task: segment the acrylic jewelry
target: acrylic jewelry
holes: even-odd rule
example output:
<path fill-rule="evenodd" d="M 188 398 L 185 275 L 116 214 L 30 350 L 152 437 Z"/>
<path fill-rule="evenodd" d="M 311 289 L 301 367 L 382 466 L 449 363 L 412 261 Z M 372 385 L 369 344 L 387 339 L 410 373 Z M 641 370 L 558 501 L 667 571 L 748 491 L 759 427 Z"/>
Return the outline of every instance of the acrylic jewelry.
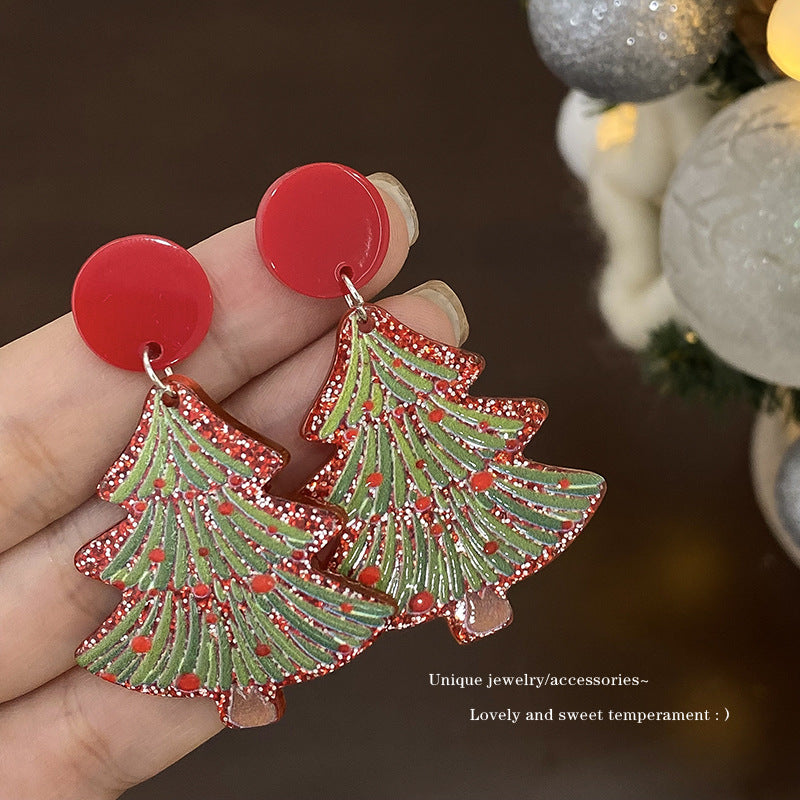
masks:
<path fill-rule="evenodd" d="M 595 473 L 551 467 L 527 461 L 521 451 L 546 418 L 547 406 L 540 400 L 477 398 L 467 392 L 484 367 L 481 357 L 433 340 L 406 327 L 379 306 L 365 303 L 358 291 L 378 269 L 388 243 L 388 217 L 380 195 L 361 174 L 337 164 L 312 164 L 287 173 L 268 189 L 257 214 L 256 233 L 261 254 L 272 273 L 295 290 L 317 297 L 344 296 L 351 309 L 340 323 L 337 348 L 331 372 L 301 431 L 307 439 L 336 445 L 336 453 L 305 487 L 309 497 L 343 506 L 349 519 L 328 564 L 342 575 L 392 595 L 399 608 L 391 626 L 404 628 L 440 616 L 446 618 L 456 639 L 464 643 L 490 634 L 510 623 L 513 614 L 505 596 L 509 587 L 552 561 L 580 534 L 601 501 L 606 486 Z"/>
<path fill-rule="evenodd" d="M 77 326 L 90 348 L 107 361 L 125 369 L 147 371 L 154 384 L 147 397 L 139 424 L 123 454 L 108 470 L 98 489 L 100 498 L 123 506 L 127 518 L 82 548 L 75 557 L 79 572 L 117 587 L 123 596 L 111 616 L 77 649 L 77 663 L 108 681 L 149 694 L 213 698 L 225 723 L 235 728 L 262 725 L 280 718 L 284 705 L 281 687 L 321 676 L 347 663 L 373 641 L 395 610 L 389 599 L 314 566 L 315 555 L 341 530 L 341 512 L 327 505 L 272 497 L 267 482 L 288 462 L 287 453 L 228 416 L 190 380 L 170 373 L 161 379 L 156 372 L 187 356 L 202 340 L 210 324 L 212 304 L 209 284 L 199 263 L 183 248 L 159 237 L 137 236 L 110 242 L 89 258 L 76 281 L 72 303 Z"/>

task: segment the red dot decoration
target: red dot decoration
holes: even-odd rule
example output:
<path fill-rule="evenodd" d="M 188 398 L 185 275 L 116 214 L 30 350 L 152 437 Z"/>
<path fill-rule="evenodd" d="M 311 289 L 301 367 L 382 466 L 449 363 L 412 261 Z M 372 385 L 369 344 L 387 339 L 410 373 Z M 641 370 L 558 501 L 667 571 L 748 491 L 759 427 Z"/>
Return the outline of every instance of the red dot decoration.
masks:
<path fill-rule="evenodd" d="M 379 568 L 375 566 L 368 566 L 361 570 L 358 576 L 358 581 L 364 585 L 369 586 L 373 586 L 380 580 L 381 576 Z"/>
<path fill-rule="evenodd" d="M 136 636 L 131 641 L 131 649 L 137 653 L 146 653 L 150 651 L 152 646 L 152 642 L 150 638 L 145 636 Z"/>
<path fill-rule="evenodd" d="M 211 587 L 204 583 L 197 583 L 192 589 L 194 596 L 199 599 L 203 599 L 209 597 L 211 593 Z"/>
<path fill-rule="evenodd" d="M 148 555 L 151 562 L 159 563 L 165 561 L 165 551 L 161 548 L 155 547 L 150 550 Z"/>
<path fill-rule="evenodd" d="M 410 598 L 408 604 L 409 610 L 413 613 L 425 613 L 433 607 L 435 601 L 433 595 L 427 591 L 421 591 Z"/>
<path fill-rule="evenodd" d="M 365 480 L 368 486 L 373 487 L 379 487 L 383 483 L 384 477 L 380 472 L 374 472 L 367 476 Z"/>
<path fill-rule="evenodd" d="M 256 242 L 266 266 L 278 280 L 301 294 L 319 298 L 337 297 L 346 293 L 340 280 L 340 271 L 346 267 L 355 286 L 362 287 L 375 275 L 384 260 L 389 244 L 389 215 L 379 192 L 363 175 L 348 167 L 333 163 L 316 163 L 303 166 L 286 173 L 271 185 L 262 199 L 256 215 Z"/>
<path fill-rule="evenodd" d="M 353 611 L 354 607 L 351 603 L 344 602 L 340 604 L 340 608 L 343 613 L 349 613 Z"/>
<path fill-rule="evenodd" d="M 430 411 L 428 415 L 429 420 L 436 423 L 440 422 L 444 418 L 445 414 L 442 409 L 437 408 Z"/>
<path fill-rule="evenodd" d="M 267 593 L 276 587 L 276 579 L 270 575 L 257 575 L 251 579 L 251 587 L 254 592 L 259 593 Z"/>
<path fill-rule="evenodd" d="M 176 681 L 176 687 L 181 691 L 195 691 L 200 688 L 201 683 L 199 677 L 193 673 L 185 673 L 180 675 Z"/>
<path fill-rule="evenodd" d="M 498 543 L 494 540 L 486 542 L 483 546 L 483 550 L 487 555 L 491 555 L 497 552 L 498 548 Z"/>
<path fill-rule="evenodd" d="M 417 510 L 421 512 L 430 509 L 433 503 L 432 497 L 427 496 L 420 496 L 415 500 L 414 505 Z"/>
<path fill-rule="evenodd" d="M 256 656 L 262 658 L 270 655 L 271 649 L 267 644 L 263 643 L 259 643 L 256 645 L 255 652 Z"/>
<path fill-rule="evenodd" d="M 234 510 L 234 505 L 230 502 L 226 501 L 218 505 L 218 510 L 221 515 L 227 516 L 232 514 Z"/>
<path fill-rule="evenodd" d="M 470 485 L 474 491 L 478 492 L 487 490 L 493 484 L 494 480 L 493 475 L 487 471 L 481 471 L 473 475 L 470 480 Z"/>
<path fill-rule="evenodd" d="M 198 347 L 207 333 L 212 318 L 213 304 L 210 284 L 200 264 L 187 250 L 164 238 L 148 235 L 137 235 L 114 240 L 95 251 L 83 265 L 75 281 L 72 296 L 72 308 L 76 327 L 89 348 L 102 359 L 115 366 L 132 371 L 143 371 L 142 355 L 149 346 L 154 369 L 162 369 L 184 359 Z"/>

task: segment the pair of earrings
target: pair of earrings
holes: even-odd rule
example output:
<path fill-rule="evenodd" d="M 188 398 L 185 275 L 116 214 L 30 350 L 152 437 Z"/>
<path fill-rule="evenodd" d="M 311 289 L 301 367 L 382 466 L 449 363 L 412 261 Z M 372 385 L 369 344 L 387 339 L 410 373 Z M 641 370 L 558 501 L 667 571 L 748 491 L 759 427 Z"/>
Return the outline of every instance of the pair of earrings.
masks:
<path fill-rule="evenodd" d="M 605 486 L 599 475 L 529 463 L 521 453 L 548 413 L 542 401 L 476 398 L 467 392 L 484 367 L 481 357 L 429 339 L 405 326 L 381 308 L 364 302 L 358 291 L 377 271 L 388 250 L 389 217 L 378 191 L 361 174 L 337 164 L 312 164 L 287 173 L 270 187 L 259 206 L 256 222 L 257 245 L 267 268 L 292 289 L 319 298 L 344 296 L 350 309 L 341 321 L 333 367 L 303 426 L 305 439 L 335 444 L 336 453 L 293 500 L 269 495 L 269 481 L 286 463 L 287 453 L 228 416 L 192 381 L 169 370 L 199 345 L 210 326 L 213 303 L 209 283 L 199 263 L 180 246 L 157 237 L 137 236 L 113 241 L 91 255 L 79 274 L 72 294 L 75 323 L 88 346 L 100 357 L 121 368 L 146 371 L 153 382 L 139 424 L 126 450 L 107 472 L 98 489 L 100 498 L 123 506 L 126 519 L 85 546 L 75 555 L 78 571 L 119 588 L 123 596 L 114 612 L 77 650 L 78 663 L 106 680 L 149 694 L 212 697 L 226 725 L 243 728 L 275 721 L 283 713 L 282 687 L 321 676 L 349 662 L 386 630 L 409 627 L 441 615 L 460 643 L 489 635 L 512 621 L 506 589 L 557 557 L 585 526 L 602 498 Z M 132 290 L 140 293 L 144 303 L 127 304 Z"/>

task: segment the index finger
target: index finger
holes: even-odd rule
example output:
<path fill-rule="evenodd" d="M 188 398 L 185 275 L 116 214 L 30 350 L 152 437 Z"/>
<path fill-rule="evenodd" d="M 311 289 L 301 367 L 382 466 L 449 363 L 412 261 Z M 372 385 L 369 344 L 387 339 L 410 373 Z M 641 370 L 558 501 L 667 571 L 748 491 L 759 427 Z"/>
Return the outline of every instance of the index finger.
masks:
<path fill-rule="evenodd" d="M 0 551 L 9 548 L 80 504 L 92 492 L 102 469 L 120 453 L 135 425 L 149 381 L 143 374 L 122 371 L 100 360 L 85 347 L 69 314 L 0 349 L 0 372 L 4 377 L 4 391 L 0 403 Z M 199 349 L 179 366 L 216 399 L 223 399 L 252 378 L 293 354 L 331 328 L 345 309 L 342 299 L 323 300 L 300 295 L 279 282 L 265 269 L 255 243 L 253 219 L 220 232 L 190 249 L 210 278 L 215 305 L 211 328 Z M 366 297 L 374 296 L 398 273 L 406 257 L 413 228 L 408 220 L 415 220 L 414 209 L 402 188 L 376 176 L 374 182 L 381 192 L 389 212 L 390 234 L 388 252 L 376 276 L 361 290 Z"/>

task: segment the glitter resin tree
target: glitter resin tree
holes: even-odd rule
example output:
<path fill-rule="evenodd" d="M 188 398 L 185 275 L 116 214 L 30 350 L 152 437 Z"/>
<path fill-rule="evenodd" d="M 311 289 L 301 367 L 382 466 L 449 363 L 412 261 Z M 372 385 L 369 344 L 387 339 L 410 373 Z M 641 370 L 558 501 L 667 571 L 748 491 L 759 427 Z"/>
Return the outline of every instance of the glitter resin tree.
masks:
<path fill-rule="evenodd" d="M 343 521 L 338 509 L 272 497 L 266 491 L 266 482 L 286 464 L 287 455 L 220 411 L 190 380 L 170 377 L 168 392 L 156 387 L 150 392 L 138 427 L 124 453 L 109 470 L 98 490 L 100 497 L 123 507 L 127 518 L 78 552 L 75 564 L 82 573 L 117 587 L 124 593 L 116 610 L 77 650 L 78 663 L 109 681 L 143 692 L 172 696 L 206 696 L 216 701 L 223 722 L 236 728 L 264 724 L 279 718 L 283 709 L 282 686 L 319 677 L 345 664 L 371 643 L 395 611 L 391 599 L 315 568 L 316 553 L 337 535 Z"/>
<path fill-rule="evenodd" d="M 399 610 L 391 626 L 402 628 L 444 615 L 457 641 L 467 642 L 494 632 L 511 622 L 512 612 L 505 596 L 507 588 L 549 563 L 573 541 L 597 508 L 605 489 L 602 477 L 590 472 L 566 470 L 528 462 L 521 451 L 545 419 L 546 404 L 534 399 L 473 398 L 466 392 L 484 368 L 481 357 L 434 341 L 408 328 L 378 306 L 366 305 L 347 314 L 340 327 L 338 348 L 331 373 L 303 427 L 306 438 L 336 444 L 336 454 L 305 487 L 310 496 L 342 506 L 350 519 L 328 564 L 342 575 L 395 597 Z"/>

